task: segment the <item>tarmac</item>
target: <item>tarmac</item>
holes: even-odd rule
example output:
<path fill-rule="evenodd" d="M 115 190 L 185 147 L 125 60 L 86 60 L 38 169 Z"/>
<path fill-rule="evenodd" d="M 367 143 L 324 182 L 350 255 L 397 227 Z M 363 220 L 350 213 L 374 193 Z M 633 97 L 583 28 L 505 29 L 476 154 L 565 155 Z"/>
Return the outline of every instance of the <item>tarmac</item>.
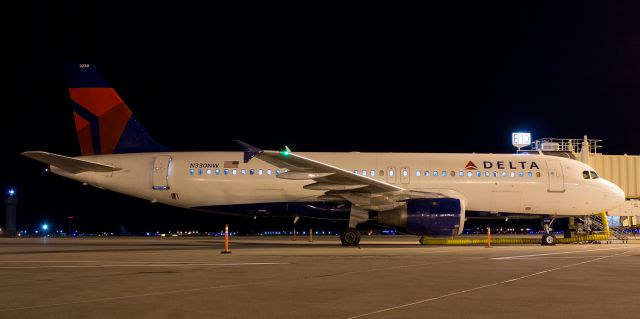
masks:
<path fill-rule="evenodd" d="M 16 238 L 0 238 L 0 318 L 374 318 L 638 318 L 640 314 L 640 244 L 579 244 L 550 246 L 527 245 L 513 246 L 422 246 L 414 236 L 364 236 L 360 247 L 342 247 L 336 236 L 322 236 L 309 243 L 305 236 L 295 241 L 285 237 L 231 237 L 230 254 L 221 254 L 224 239 L 217 237 L 166 237 Z"/>

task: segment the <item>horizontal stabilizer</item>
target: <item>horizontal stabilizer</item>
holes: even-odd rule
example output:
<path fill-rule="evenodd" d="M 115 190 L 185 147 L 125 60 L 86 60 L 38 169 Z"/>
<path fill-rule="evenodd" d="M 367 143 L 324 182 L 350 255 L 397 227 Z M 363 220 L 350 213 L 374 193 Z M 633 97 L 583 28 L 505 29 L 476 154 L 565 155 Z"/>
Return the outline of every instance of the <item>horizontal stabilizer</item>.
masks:
<path fill-rule="evenodd" d="M 51 153 L 39 151 L 27 151 L 20 154 L 44 163 L 64 170 L 74 174 L 85 172 L 112 172 L 122 169 L 113 166 L 102 164 L 81 159 L 73 158 Z"/>

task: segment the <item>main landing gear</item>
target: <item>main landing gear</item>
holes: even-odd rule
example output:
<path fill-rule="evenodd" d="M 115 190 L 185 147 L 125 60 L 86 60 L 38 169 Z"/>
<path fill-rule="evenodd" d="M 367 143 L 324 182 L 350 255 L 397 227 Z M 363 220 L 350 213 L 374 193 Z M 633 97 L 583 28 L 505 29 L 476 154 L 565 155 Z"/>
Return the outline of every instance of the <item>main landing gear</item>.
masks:
<path fill-rule="evenodd" d="M 340 238 L 343 246 L 358 246 L 361 238 L 360 234 L 356 229 L 352 228 L 347 228 L 349 229 L 344 230 L 341 235 Z"/>

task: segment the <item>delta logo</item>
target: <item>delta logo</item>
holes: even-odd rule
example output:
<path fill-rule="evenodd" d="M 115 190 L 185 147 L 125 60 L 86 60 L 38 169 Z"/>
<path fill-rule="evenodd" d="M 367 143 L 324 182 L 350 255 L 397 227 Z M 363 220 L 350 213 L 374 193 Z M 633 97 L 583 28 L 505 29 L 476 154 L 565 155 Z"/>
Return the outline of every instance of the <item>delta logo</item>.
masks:
<path fill-rule="evenodd" d="M 484 169 L 490 169 L 494 168 L 501 169 L 540 169 L 538 164 L 535 162 L 519 161 L 515 162 L 511 161 L 498 161 L 494 162 L 488 161 L 483 161 L 483 165 Z M 466 164 L 465 169 L 470 170 L 478 170 L 476 164 L 470 161 Z"/>

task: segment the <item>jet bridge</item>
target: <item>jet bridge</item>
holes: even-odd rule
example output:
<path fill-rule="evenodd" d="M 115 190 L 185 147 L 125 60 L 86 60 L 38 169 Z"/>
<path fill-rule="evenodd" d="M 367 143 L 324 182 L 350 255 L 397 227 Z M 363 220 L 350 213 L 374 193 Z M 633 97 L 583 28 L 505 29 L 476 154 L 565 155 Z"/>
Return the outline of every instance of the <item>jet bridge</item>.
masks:
<path fill-rule="evenodd" d="M 543 138 L 535 140 L 529 149 L 518 150 L 519 153 L 541 153 L 546 155 L 570 158 L 584 162 L 594 168 L 600 176 L 614 183 L 624 190 L 627 200 L 624 206 L 615 211 L 609 212 L 609 216 L 614 216 L 620 219 L 620 223 L 624 226 L 634 226 L 640 224 L 640 209 L 638 200 L 640 200 L 640 155 L 606 155 L 601 152 L 601 148 L 603 148 L 603 141 L 599 139 L 589 139 L 586 135 L 581 139 L 553 138 Z"/>

